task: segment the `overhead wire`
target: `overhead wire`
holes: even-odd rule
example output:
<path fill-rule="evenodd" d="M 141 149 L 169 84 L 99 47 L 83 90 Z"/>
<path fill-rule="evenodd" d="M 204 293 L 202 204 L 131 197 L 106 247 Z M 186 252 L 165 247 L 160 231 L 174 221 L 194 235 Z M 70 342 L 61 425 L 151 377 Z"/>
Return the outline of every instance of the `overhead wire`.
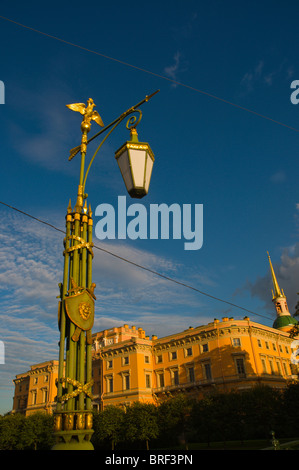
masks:
<path fill-rule="evenodd" d="M 176 80 L 129 63 L 90 49 L 36 29 L 0 15 L 0 18 L 24 28 L 58 41 L 115 62 L 119 63 L 123 65 L 154 76 L 170 82 L 179 86 L 184 87 L 225 103 L 273 122 L 277 124 L 298 132 L 299 130 L 293 127 L 257 112 L 205 91 L 183 83 Z M 221 299 L 196 288 L 195 287 L 170 277 L 137 263 L 127 259 L 102 247 L 94 245 L 94 248 L 106 253 L 118 259 L 128 263 L 138 268 L 171 282 L 194 291 L 210 298 L 226 304 L 257 316 L 272 320 L 272 318 L 257 313 L 244 307 L 238 305 L 226 300 Z M 65 233 L 65 231 L 43 220 L 6 203 L 0 201 L 1 204 L 30 218 L 62 233 Z"/>
<path fill-rule="evenodd" d="M 165 275 L 128 259 L 114 253 L 106 248 L 100 247 L 94 244 L 93 246 L 94 248 L 136 267 L 159 277 L 176 284 L 189 289 L 212 299 L 226 304 L 246 312 L 269 320 L 273 320 L 273 319 L 264 315 L 260 314 L 241 306 L 207 293 L 195 287 L 188 284 Z M 9 204 L 0 201 L 0 204 L 9 208 L 28 217 L 53 229 L 64 234 L 65 234 L 65 231 L 43 220 L 17 208 Z"/>
<path fill-rule="evenodd" d="M 265 119 L 294 131 L 299 132 L 299 129 L 293 127 L 289 125 L 274 119 L 270 117 L 225 99 L 205 91 L 178 81 L 172 78 L 166 76 L 129 63 L 124 61 L 104 54 L 99 52 L 55 36 L 36 29 L 32 27 L 28 26 L 16 21 L 0 15 L 0 18 L 7 21 L 34 32 L 47 37 L 66 44 L 96 55 L 134 69 L 151 75 L 170 82 L 174 84 L 191 90 L 197 92 L 235 107 L 264 119 Z"/>

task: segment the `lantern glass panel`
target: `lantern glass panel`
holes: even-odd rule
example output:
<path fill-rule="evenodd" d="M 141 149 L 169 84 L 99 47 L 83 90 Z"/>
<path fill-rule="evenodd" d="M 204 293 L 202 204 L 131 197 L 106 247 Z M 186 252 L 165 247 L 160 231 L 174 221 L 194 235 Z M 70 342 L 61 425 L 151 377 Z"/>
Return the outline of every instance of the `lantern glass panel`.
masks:
<path fill-rule="evenodd" d="M 133 182 L 132 178 L 130 165 L 129 160 L 128 150 L 126 148 L 124 151 L 117 159 L 118 164 L 124 181 L 126 186 L 127 190 L 128 191 L 132 190 L 133 186 Z"/>
<path fill-rule="evenodd" d="M 133 174 L 134 186 L 139 188 L 144 186 L 145 167 L 145 163 L 146 151 L 142 150 L 129 149 L 130 155 L 130 161 L 132 173 Z"/>
<path fill-rule="evenodd" d="M 153 163 L 154 163 L 148 152 L 147 153 L 146 169 L 145 176 L 145 190 L 147 194 L 148 192 L 149 187 L 152 171 L 153 167 Z"/>

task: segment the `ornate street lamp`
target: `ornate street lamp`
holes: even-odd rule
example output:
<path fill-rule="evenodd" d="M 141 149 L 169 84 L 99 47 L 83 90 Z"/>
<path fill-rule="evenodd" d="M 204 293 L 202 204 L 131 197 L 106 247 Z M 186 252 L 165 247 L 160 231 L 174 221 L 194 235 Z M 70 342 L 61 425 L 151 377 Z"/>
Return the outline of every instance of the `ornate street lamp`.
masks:
<path fill-rule="evenodd" d="M 81 144 L 70 151 L 69 161 L 81 151 L 81 166 L 76 205 L 73 210 L 70 202 L 67 210 L 66 221 L 66 235 L 64 241 L 64 262 L 63 281 L 60 285 L 60 296 L 58 312 L 58 321 L 60 333 L 58 378 L 57 385 L 57 406 L 54 415 L 54 434 L 56 442 L 52 450 L 92 450 L 91 437 L 93 433 L 92 426 L 92 357 L 91 353 L 92 343 L 91 333 L 94 320 L 95 285 L 92 281 L 92 263 L 93 253 L 92 232 L 93 224 L 91 207 L 87 208 L 85 189 L 86 179 L 93 161 L 100 148 L 108 137 L 121 122 L 133 113 L 139 113 L 139 120 L 133 115 L 128 119 L 127 127 L 131 132 L 131 140 L 127 142 L 115 153 L 125 183 L 130 196 L 140 198 L 147 194 L 149 186 L 154 159 L 153 154 L 148 144 L 138 142 L 136 127 L 141 120 L 142 114 L 138 108 L 156 94 L 159 90 L 130 108 L 106 127 L 99 114 L 94 109 L 95 105 L 92 99 L 88 99 L 87 106 L 83 103 L 78 103 L 67 105 L 71 110 L 80 112 L 83 116 L 81 125 L 82 137 Z M 89 162 L 88 168 L 85 173 L 85 160 L 87 145 L 98 136 L 109 130 Z M 93 120 L 99 124 L 103 129 L 88 140 L 87 136 Z"/>
<path fill-rule="evenodd" d="M 139 142 L 136 129 L 134 126 L 131 130 L 131 140 L 125 143 L 115 154 L 126 188 L 131 197 L 136 198 L 143 198 L 148 192 L 152 171 L 154 160 L 154 155 L 150 147 L 147 143 Z"/>

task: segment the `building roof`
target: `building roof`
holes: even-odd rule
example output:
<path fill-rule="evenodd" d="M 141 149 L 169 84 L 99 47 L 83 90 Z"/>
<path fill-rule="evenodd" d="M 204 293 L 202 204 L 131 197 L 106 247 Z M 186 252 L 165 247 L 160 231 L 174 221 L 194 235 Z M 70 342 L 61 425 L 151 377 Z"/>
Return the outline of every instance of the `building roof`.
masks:
<path fill-rule="evenodd" d="M 277 329 L 286 327 L 298 324 L 298 321 L 290 315 L 283 315 L 277 317 L 273 324 L 273 328 L 275 328 Z"/>

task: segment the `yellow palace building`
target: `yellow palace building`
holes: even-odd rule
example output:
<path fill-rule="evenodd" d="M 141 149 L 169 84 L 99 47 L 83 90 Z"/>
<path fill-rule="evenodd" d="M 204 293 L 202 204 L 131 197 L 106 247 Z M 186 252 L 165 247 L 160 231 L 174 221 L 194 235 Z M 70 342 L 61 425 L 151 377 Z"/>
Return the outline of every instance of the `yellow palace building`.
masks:
<path fill-rule="evenodd" d="M 167 397 L 179 392 L 184 392 L 198 400 L 213 390 L 228 391 L 233 389 L 241 391 L 261 383 L 276 388 L 285 388 L 289 382 L 298 380 L 297 366 L 291 362 L 293 338 L 290 337 L 290 331 L 297 322 L 289 312 L 285 294 L 279 286 L 269 257 L 270 268 L 273 282 L 273 301 L 277 315 L 272 327 L 265 326 L 246 317 L 241 320 L 225 317 L 220 320 L 216 319 L 210 323 L 160 338 L 156 336 L 148 337 L 142 328 L 125 325 L 106 330 L 93 334 L 93 409 L 102 409 L 109 405 L 128 405 L 134 401 L 157 403 Z M 37 411 L 52 412 L 56 405 L 56 384 L 58 373 L 58 361 L 49 361 L 32 366 L 28 372 L 17 375 L 14 380 L 15 390 L 13 405 L 13 412 L 22 412 L 28 415 Z"/>

